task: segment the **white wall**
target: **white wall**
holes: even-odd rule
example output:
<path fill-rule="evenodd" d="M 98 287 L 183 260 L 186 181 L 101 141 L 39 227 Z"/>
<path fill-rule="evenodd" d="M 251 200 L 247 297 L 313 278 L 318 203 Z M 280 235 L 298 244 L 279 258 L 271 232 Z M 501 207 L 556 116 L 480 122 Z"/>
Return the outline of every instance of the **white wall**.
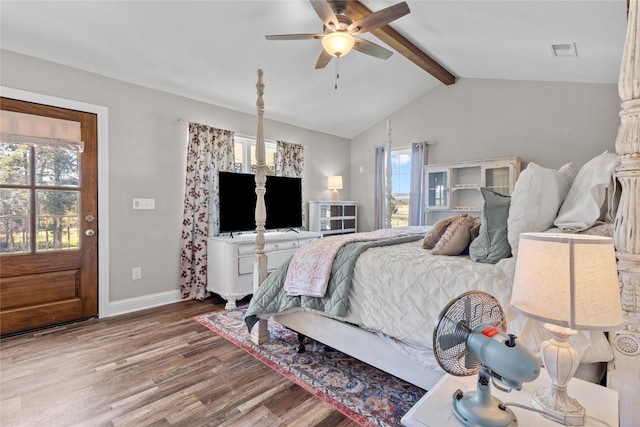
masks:
<path fill-rule="evenodd" d="M 434 143 L 430 146 L 429 159 L 431 164 L 514 156 L 521 156 L 524 166 L 530 161 L 549 167 L 558 167 L 572 160 L 578 167 L 605 150 L 615 153 L 615 140 L 619 124 L 620 101 L 616 84 L 582 84 L 470 79 L 460 79 L 454 85 L 437 87 L 391 115 L 392 147 L 408 147 L 411 143 L 425 140 Z M 351 192 L 359 203 L 358 219 L 359 231 L 373 230 L 374 222 L 373 197 L 374 147 L 385 145 L 387 134 L 386 119 L 351 140 Z"/>
<path fill-rule="evenodd" d="M 0 85 L 6 87 L 108 107 L 108 175 L 100 178 L 109 180 L 109 265 L 100 265 L 100 269 L 109 268 L 109 293 L 112 307 L 123 301 L 134 301 L 121 307 L 141 308 L 146 304 L 153 305 L 153 295 L 172 293 L 178 296 L 179 255 L 184 189 L 187 134 L 187 125 L 179 123 L 178 119 L 206 124 L 248 135 L 256 135 L 257 123 L 255 115 L 240 113 L 201 102 L 123 82 L 6 51 L 0 51 Z M 325 188 L 327 175 L 342 174 L 345 180 L 345 189 L 340 192 L 344 198 L 350 197 L 349 140 L 265 119 L 264 136 L 268 139 L 278 139 L 305 145 L 305 162 L 304 191 L 306 199 L 329 199 L 330 191 Z M 155 198 L 156 210 L 132 210 L 132 198 Z M 131 281 L 131 267 L 142 267 L 142 280 Z M 269 105 L 268 81 L 266 77 L 265 104 Z M 247 85 L 256 86 L 257 74 L 255 81 L 247 81 Z"/>

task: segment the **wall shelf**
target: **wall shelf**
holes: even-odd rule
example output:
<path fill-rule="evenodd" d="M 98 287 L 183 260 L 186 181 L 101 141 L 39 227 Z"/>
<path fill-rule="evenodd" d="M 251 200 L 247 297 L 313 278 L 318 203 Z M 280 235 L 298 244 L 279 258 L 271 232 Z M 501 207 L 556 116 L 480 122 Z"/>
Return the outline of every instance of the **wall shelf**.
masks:
<path fill-rule="evenodd" d="M 432 225 L 444 218 L 457 215 L 461 212 L 466 212 L 477 216 L 481 215 L 483 203 L 482 195 L 479 190 L 484 187 L 504 195 L 511 195 L 521 167 L 521 159 L 516 157 L 475 161 L 428 165 L 426 169 L 427 197 L 427 224 Z"/>

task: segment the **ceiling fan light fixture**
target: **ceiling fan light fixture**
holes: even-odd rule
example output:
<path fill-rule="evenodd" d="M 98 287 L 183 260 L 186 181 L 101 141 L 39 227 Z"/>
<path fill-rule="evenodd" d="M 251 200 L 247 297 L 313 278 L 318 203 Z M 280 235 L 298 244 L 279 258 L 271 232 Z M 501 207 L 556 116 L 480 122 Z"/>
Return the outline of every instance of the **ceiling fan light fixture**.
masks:
<path fill-rule="evenodd" d="M 355 39 L 349 33 L 342 31 L 336 31 L 325 35 L 322 39 L 322 45 L 326 52 L 335 57 L 340 57 L 346 55 L 353 47 L 355 43 Z"/>

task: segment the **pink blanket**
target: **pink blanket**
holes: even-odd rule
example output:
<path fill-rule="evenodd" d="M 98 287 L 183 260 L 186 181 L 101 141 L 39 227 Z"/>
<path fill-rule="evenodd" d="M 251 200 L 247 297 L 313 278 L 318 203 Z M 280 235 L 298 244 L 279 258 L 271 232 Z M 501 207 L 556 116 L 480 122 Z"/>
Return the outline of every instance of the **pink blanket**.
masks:
<path fill-rule="evenodd" d="M 323 297 L 326 291 L 334 259 L 339 249 L 345 244 L 356 241 L 370 241 L 413 234 L 417 231 L 404 229 L 381 229 L 376 231 L 331 236 L 309 242 L 296 251 L 290 261 L 285 281 L 284 287 L 289 296 L 302 296 Z"/>

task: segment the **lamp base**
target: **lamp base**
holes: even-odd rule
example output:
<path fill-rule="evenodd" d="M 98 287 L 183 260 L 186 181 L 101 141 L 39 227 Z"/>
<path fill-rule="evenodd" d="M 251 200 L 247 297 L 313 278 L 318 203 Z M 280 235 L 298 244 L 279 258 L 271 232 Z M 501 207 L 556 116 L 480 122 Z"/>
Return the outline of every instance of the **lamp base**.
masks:
<path fill-rule="evenodd" d="M 580 362 L 580 356 L 576 349 L 572 347 L 568 339 L 577 333 L 571 329 L 546 323 L 545 328 L 551 332 L 552 338 L 542 343 L 541 348 L 541 356 L 550 380 L 550 386 L 535 392 L 532 397 L 532 406 L 542 410 L 544 416 L 566 425 L 580 426 L 584 425 L 585 411 L 581 404 L 575 399 L 569 396 L 567 392 L 567 385 L 575 372 Z"/>
<path fill-rule="evenodd" d="M 338 199 L 338 192 L 335 188 L 332 192 L 331 199 L 333 201 L 337 201 Z"/>
<path fill-rule="evenodd" d="M 562 390 L 552 387 L 542 389 L 535 392 L 532 397 L 532 406 L 543 411 L 543 416 L 565 425 L 576 426 L 583 426 L 585 418 L 585 409 L 577 400 L 569 396 L 566 389 Z"/>

